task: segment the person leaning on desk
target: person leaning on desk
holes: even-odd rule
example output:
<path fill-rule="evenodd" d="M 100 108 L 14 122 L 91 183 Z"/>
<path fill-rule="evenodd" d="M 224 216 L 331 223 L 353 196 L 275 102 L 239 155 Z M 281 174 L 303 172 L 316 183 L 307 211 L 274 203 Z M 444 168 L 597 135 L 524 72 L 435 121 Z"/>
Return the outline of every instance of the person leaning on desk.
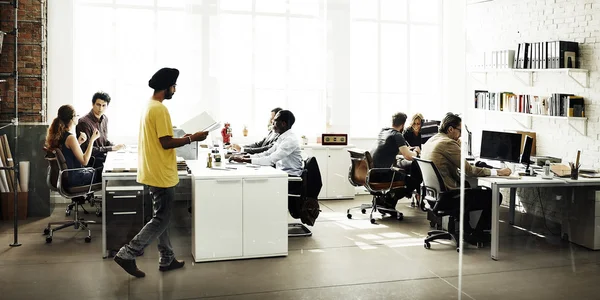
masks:
<path fill-rule="evenodd" d="M 298 137 L 290 130 L 295 122 L 295 118 L 292 112 L 288 110 L 280 110 L 275 116 L 273 123 L 273 131 L 279 134 L 279 137 L 272 147 L 265 152 L 252 155 L 235 155 L 230 157 L 230 161 L 249 163 L 259 165 L 270 166 L 275 165 L 276 168 L 286 172 L 292 176 L 301 176 L 303 169 L 303 163 L 301 155 L 300 145 Z"/>
<path fill-rule="evenodd" d="M 402 134 L 407 117 L 405 113 L 399 112 L 392 116 L 392 128 L 382 128 L 378 136 L 377 146 L 372 153 L 373 164 L 375 168 L 389 168 L 396 165 L 403 170 L 398 170 L 393 173 L 377 173 L 372 176 L 373 180 L 379 182 L 389 182 L 402 180 L 406 182 L 406 188 L 401 192 L 398 191 L 387 193 L 382 203 L 379 204 L 388 208 L 394 209 L 399 199 L 412 193 L 420 184 L 422 180 L 421 176 L 414 171 L 417 165 L 412 163 L 414 157 L 418 157 L 420 150 L 419 146 L 410 151 Z M 399 165 L 396 164 L 397 159 L 397 155 L 401 155 L 403 159 Z"/>
<path fill-rule="evenodd" d="M 233 149 L 236 151 L 251 154 L 261 153 L 270 149 L 278 138 L 280 134 L 273 130 L 273 123 L 275 116 L 278 112 L 282 110 L 281 108 L 277 107 L 271 110 L 271 116 L 269 122 L 269 132 L 267 136 L 261 140 L 252 144 L 241 146 L 237 144 L 233 144 L 227 148 Z"/>
<path fill-rule="evenodd" d="M 93 147 L 92 154 L 94 158 L 91 162 L 92 165 L 87 165 L 90 167 L 99 168 L 103 167 L 107 152 L 112 151 L 117 151 L 125 147 L 123 144 L 116 145 L 108 140 L 108 119 L 105 113 L 105 111 L 111 101 L 111 97 L 106 92 L 96 92 L 92 98 L 92 108 L 90 112 L 79 119 L 76 128 L 76 132 L 81 136 L 86 137 L 91 136 L 95 130 L 99 130 L 100 136 L 96 140 L 92 142 Z M 81 144 L 82 151 L 86 150 L 90 141 L 86 141 Z"/>
<path fill-rule="evenodd" d="M 440 173 L 447 189 L 458 189 L 460 186 L 460 175 L 459 170 L 462 166 L 466 176 L 473 177 L 480 177 L 494 175 L 503 176 L 507 176 L 511 174 L 510 169 L 506 168 L 496 170 L 471 166 L 466 160 L 461 162 L 461 152 L 460 145 L 458 141 L 461 135 L 462 120 L 458 115 L 448 112 L 442 121 L 439 129 L 439 133 L 428 140 L 423 146 L 421 154 L 421 158 L 432 161 Z M 481 216 L 477 225 L 476 230 L 486 230 L 490 229 L 491 223 L 491 211 L 492 193 L 490 189 L 473 188 L 465 191 L 465 206 L 471 210 L 483 210 Z"/>

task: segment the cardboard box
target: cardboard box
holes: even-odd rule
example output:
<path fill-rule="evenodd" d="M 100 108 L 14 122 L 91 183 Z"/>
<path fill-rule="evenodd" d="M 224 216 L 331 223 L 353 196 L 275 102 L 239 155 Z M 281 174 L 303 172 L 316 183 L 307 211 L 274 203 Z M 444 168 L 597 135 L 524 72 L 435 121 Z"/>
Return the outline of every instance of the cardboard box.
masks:
<path fill-rule="evenodd" d="M 4 192 L 0 194 L 0 207 L 2 215 L 2 220 L 13 220 L 14 212 L 14 193 L 10 192 Z M 27 218 L 28 200 L 28 192 L 18 192 L 18 209 L 18 220 L 24 220 Z"/>

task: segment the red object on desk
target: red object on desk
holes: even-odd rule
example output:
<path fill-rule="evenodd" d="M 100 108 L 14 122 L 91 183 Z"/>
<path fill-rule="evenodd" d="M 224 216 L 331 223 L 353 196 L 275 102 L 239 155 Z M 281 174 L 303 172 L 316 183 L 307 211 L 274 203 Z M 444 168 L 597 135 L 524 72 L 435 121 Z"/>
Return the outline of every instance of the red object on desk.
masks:
<path fill-rule="evenodd" d="M 224 126 L 225 127 L 221 130 L 221 134 L 223 138 L 223 144 L 230 144 L 230 139 L 232 136 L 232 130 L 229 123 L 225 123 Z"/>

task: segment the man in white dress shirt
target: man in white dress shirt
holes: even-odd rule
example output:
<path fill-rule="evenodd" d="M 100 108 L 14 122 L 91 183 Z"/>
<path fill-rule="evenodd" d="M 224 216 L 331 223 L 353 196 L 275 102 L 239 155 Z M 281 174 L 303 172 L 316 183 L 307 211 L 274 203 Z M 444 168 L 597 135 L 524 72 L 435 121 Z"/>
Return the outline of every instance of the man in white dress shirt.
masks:
<path fill-rule="evenodd" d="M 279 137 L 273 146 L 268 150 L 261 153 L 248 156 L 240 156 L 242 155 L 233 156 L 229 159 L 238 162 L 244 162 L 259 165 L 270 166 L 275 165 L 276 168 L 286 172 L 292 176 L 301 176 L 303 168 L 303 163 L 301 155 L 299 139 L 291 130 L 291 128 L 295 122 L 295 118 L 292 112 L 288 110 L 280 110 L 275 116 L 273 123 L 273 130 L 279 134 Z"/>

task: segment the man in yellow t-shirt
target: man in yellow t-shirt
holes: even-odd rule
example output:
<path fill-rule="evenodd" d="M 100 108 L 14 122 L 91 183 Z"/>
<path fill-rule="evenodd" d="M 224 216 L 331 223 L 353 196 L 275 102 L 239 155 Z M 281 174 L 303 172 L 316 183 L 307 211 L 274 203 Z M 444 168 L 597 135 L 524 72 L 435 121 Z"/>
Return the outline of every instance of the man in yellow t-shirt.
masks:
<path fill-rule="evenodd" d="M 167 271 L 184 267 L 184 261 L 176 260 L 171 246 L 168 227 L 170 222 L 174 195 L 174 187 L 179 183 L 175 148 L 189 144 L 193 141 L 201 141 L 207 138 L 208 132 L 204 131 L 186 135 L 180 138 L 174 138 L 171 120 L 168 109 L 162 102 L 166 99 L 171 99 L 176 90 L 176 82 L 180 72 L 176 69 L 170 68 L 162 68 L 154 74 L 149 81 L 149 85 L 155 92 L 141 115 L 138 146 L 138 167 L 137 182 L 146 185 L 149 189 L 153 204 L 153 217 L 130 242 L 121 248 L 114 259 L 126 272 L 135 277 L 144 277 L 145 273 L 137 268 L 135 258 L 143 253 L 144 248 L 150 244 L 154 239 L 158 238 L 159 262 L 159 271 Z"/>

